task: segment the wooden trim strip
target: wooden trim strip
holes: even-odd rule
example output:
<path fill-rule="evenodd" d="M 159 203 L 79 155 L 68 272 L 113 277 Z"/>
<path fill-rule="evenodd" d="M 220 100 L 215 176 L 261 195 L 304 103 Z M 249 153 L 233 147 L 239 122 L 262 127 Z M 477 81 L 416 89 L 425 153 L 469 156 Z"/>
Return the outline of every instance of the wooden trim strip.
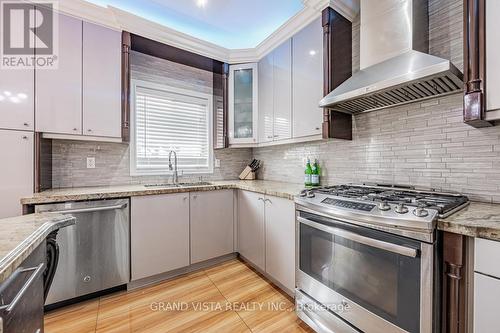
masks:
<path fill-rule="evenodd" d="M 486 109 L 485 102 L 486 54 L 485 35 L 486 31 L 485 20 L 485 0 L 464 0 L 464 100 L 464 111 L 463 115 L 465 123 L 477 128 L 492 126 L 492 123 L 488 122 L 485 115 Z"/>
<path fill-rule="evenodd" d="M 223 62 L 200 55 L 162 43 L 140 36 L 134 34 L 130 34 L 131 38 L 131 49 L 138 52 L 167 60 L 200 69 L 219 74 L 222 74 Z"/>
<path fill-rule="evenodd" d="M 130 142 L 130 58 L 131 40 L 131 36 L 129 32 L 124 31 L 122 34 L 122 142 Z"/>
<path fill-rule="evenodd" d="M 322 11 L 323 41 L 323 56 L 324 78 L 323 91 L 324 97 L 352 75 L 352 23 L 329 6 Z M 352 115 L 333 111 L 324 107 L 323 116 L 323 138 L 334 138 L 352 140 Z"/>

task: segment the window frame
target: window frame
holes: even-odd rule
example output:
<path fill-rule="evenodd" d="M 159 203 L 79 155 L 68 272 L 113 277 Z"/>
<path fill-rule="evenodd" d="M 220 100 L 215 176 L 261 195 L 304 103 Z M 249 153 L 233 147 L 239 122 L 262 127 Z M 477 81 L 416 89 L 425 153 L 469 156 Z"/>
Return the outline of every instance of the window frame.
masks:
<path fill-rule="evenodd" d="M 130 126 L 131 133 L 130 140 L 130 176 L 170 176 L 174 172 L 167 169 L 157 169 L 145 170 L 137 169 L 137 156 L 136 141 L 137 129 L 135 125 L 136 121 L 136 92 L 138 87 L 155 90 L 166 93 L 186 95 L 190 97 L 203 99 L 207 101 L 208 123 L 208 150 L 209 154 L 208 159 L 208 168 L 183 169 L 182 167 L 178 168 L 179 175 L 204 174 L 213 174 L 214 168 L 213 115 L 213 95 L 203 92 L 179 88 L 165 84 L 156 83 L 138 79 L 132 79 L 130 83 L 131 87 L 130 106 L 131 111 Z"/>

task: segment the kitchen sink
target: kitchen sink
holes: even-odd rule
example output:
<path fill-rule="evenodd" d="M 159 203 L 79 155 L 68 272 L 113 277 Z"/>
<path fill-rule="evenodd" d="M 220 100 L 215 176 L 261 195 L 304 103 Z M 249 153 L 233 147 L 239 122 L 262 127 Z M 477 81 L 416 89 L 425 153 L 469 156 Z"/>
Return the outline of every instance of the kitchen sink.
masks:
<path fill-rule="evenodd" d="M 143 186 L 145 187 L 150 188 L 172 188 L 187 187 L 202 186 L 206 186 L 213 185 L 209 182 L 205 182 L 201 181 L 202 182 L 190 182 L 173 184 L 171 183 L 148 184 L 147 184 Z"/>

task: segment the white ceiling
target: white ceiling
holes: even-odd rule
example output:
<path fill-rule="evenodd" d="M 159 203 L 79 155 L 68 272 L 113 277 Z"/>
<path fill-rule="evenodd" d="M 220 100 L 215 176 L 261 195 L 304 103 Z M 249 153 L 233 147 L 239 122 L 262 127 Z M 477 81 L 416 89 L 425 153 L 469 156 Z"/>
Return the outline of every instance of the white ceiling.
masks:
<path fill-rule="evenodd" d="M 255 47 L 280 27 L 285 22 L 304 8 L 303 0 L 86 0 L 101 6 L 113 6 L 184 33 L 229 49 L 251 48 Z"/>

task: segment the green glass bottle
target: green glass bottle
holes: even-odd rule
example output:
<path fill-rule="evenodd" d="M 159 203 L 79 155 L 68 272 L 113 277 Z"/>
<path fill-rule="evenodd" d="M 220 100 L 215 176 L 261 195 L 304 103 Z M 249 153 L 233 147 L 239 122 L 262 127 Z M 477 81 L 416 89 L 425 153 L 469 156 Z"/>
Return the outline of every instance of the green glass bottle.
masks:
<path fill-rule="evenodd" d="M 319 165 L 317 160 L 316 158 L 312 167 L 311 184 L 314 188 L 315 187 L 320 185 L 320 172 Z"/>
<path fill-rule="evenodd" d="M 304 182 L 306 187 L 310 187 L 312 184 L 312 168 L 310 163 L 310 159 L 308 157 L 305 171 L 305 178 Z"/>

